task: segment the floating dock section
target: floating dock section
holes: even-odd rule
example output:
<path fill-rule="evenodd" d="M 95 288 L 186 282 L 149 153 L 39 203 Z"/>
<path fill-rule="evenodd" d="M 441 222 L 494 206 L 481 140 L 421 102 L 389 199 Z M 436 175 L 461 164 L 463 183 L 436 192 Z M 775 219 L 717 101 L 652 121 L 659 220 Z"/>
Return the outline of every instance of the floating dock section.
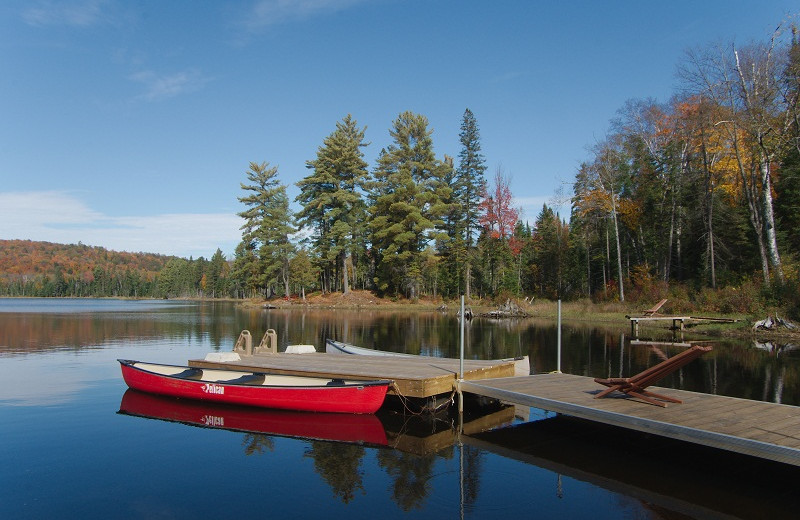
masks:
<path fill-rule="evenodd" d="M 265 354 L 240 355 L 241 360 L 220 362 L 201 359 L 189 360 L 189 366 L 200 368 L 220 368 L 249 371 L 256 370 L 283 374 L 359 380 L 389 379 L 395 382 L 396 388 L 390 389 L 389 393 L 398 393 L 405 397 L 426 398 L 454 391 L 458 377 L 459 360 L 421 356 L 415 357 L 363 356 L 318 353 L 296 354 Z M 515 372 L 514 361 L 464 360 L 464 380 L 511 377 Z"/>
<path fill-rule="evenodd" d="M 459 384 L 461 391 L 594 421 L 794 465 L 800 467 L 800 407 L 678 390 L 652 387 L 654 391 L 682 400 L 683 404 L 672 404 L 664 408 L 645 403 L 618 393 L 597 400 L 593 396 L 604 389 L 589 377 L 555 373 L 520 377 L 512 377 L 481 381 L 464 381 Z"/>

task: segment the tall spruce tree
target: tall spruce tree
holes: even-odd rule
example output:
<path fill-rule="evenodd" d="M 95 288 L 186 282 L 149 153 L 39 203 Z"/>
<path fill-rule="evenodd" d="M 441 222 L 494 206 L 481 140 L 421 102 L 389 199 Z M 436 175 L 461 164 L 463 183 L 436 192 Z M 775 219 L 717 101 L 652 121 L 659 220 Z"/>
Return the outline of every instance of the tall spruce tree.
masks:
<path fill-rule="evenodd" d="M 459 164 L 454 181 L 455 198 L 461 207 L 464 238 L 468 247 L 472 247 L 474 243 L 474 236 L 479 228 L 481 194 L 485 191 L 486 185 L 484 174 L 486 170 L 485 159 L 481 153 L 480 134 L 476 119 L 471 110 L 467 108 L 464 113 L 459 136 L 462 147 L 459 156 Z"/>
<path fill-rule="evenodd" d="M 456 255 L 456 259 L 463 268 L 464 290 L 466 297 L 470 297 L 471 268 L 474 255 L 474 235 L 480 228 L 479 222 L 481 215 L 480 205 L 481 195 L 486 190 L 486 181 L 484 175 L 486 168 L 484 157 L 481 153 L 480 135 L 478 126 L 475 116 L 468 107 L 464 113 L 459 136 L 462 147 L 459 156 L 459 165 L 454 180 L 454 198 L 457 206 L 460 210 L 457 221 L 461 224 L 456 228 L 457 240 L 463 242 L 464 246 L 462 255 Z"/>
<path fill-rule="evenodd" d="M 437 234 L 435 227 L 443 224 L 442 217 L 447 211 L 446 200 L 451 190 L 444 180 L 449 168 L 435 157 L 427 117 L 404 111 L 394 122 L 390 134 L 394 141 L 389 147 L 381 151 L 370 188 L 370 227 L 376 262 L 375 282 L 379 291 L 397 294 L 403 290 L 412 298 L 418 297 L 422 276 L 421 254 L 430 240 L 435 239 Z"/>
<path fill-rule="evenodd" d="M 341 289 L 344 293 L 349 293 L 348 258 L 364 249 L 363 228 L 366 205 L 361 194 L 364 183 L 368 176 L 368 171 L 362 150 L 368 143 L 364 142 L 365 128 L 358 128 L 357 122 L 348 114 L 341 122 L 337 122 L 335 131 L 325 138 L 318 150 L 316 159 L 307 161 L 306 166 L 313 172 L 296 184 L 302 190 L 296 199 L 304 207 L 298 214 L 298 221 L 301 226 L 314 228 L 313 242 L 314 250 L 320 261 L 324 279 L 330 283 L 334 273 L 338 271 L 342 280 Z M 323 289 L 329 290 L 334 289 L 329 286 Z"/>
<path fill-rule="evenodd" d="M 277 178 L 278 167 L 269 167 L 267 162 L 260 163 L 250 162 L 250 168 L 246 173 L 249 184 L 241 183 L 241 188 L 248 194 L 237 199 L 248 208 L 237 214 L 246 221 L 242 226 L 244 247 L 237 248 L 237 258 L 247 258 L 246 250 L 250 250 L 256 255 L 258 262 L 256 279 L 252 282 L 265 297 L 273 295 L 276 283 L 282 282 L 285 296 L 289 296 L 289 261 L 293 248 L 288 236 L 296 230 L 292 227 L 293 217 L 286 192 L 286 186 L 281 184 Z M 246 267 L 249 262 L 245 262 L 241 267 Z"/>

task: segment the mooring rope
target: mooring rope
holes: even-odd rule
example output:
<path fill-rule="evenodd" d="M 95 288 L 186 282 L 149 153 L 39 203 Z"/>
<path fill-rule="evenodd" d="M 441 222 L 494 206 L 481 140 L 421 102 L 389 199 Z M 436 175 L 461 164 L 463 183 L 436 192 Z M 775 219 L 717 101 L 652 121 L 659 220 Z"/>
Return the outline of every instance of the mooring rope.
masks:
<path fill-rule="evenodd" d="M 411 409 L 408 404 L 408 397 L 403 394 L 395 381 L 392 381 L 390 387 L 399 398 L 406 412 L 412 415 L 422 415 L 426 413 L 434 413 L 454 403 L 454 398 L 456 391 L 455 389 L 452 390 L 449 398 L 440 404 L 432 408 L 423 407 L 420 411 L 417 412 Z"/>

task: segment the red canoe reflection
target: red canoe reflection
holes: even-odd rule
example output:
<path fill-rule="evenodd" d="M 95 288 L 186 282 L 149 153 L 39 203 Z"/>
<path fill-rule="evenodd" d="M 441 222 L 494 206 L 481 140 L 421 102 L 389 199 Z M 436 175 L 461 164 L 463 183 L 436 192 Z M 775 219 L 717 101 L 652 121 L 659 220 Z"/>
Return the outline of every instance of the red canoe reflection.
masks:
<path fill-rule="evenodd" d="M 219 429 L 301 438 L 363 444 L 387 445 L 387 437 L 382 423 L 375 415 L 361 414 L 299 412 L 224 405 L 192 400 L 185 400 L 144 393 L 128 389 L 122 398 L 119 412 L 123 414 Z"/>

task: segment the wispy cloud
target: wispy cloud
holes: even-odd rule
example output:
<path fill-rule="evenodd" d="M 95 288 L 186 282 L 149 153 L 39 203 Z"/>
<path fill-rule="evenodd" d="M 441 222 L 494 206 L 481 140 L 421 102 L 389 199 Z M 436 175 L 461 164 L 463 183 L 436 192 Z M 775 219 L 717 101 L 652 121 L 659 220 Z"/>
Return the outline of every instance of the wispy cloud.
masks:
<path fill-rule="evenodd" d="M 191 92 L 198 90 L 208 81 L 197 69 L 188 69 L 172 74 L 158 74 L 152 71 L 140 71 L 130 76 L 131 79 L 144 85 L 145 91 L 139 98 L 149 101 L 156 101 L 175 97 L 184 93 Z"/>
<path fill-rule="evenodd" d="M 0 192 L 0 239 L 25 239 L 58 243 L 83 243 L 119 251 L 148 252 L 187 257 L 211 257 L 218 247 L 227 255 L 231 255 L 235 246 L 241 238 L 241 219 L 234 214 L 220 213 L 176 214 L 112 217 L 93 210 L 72 193 L 53 191 L 28 192 Z"/>
<path fill-rule="evenodd" d="M 340 12 L 358 4 L 364 3 L 368 0 L 258 0 L 248 14 L 246 26 L 253 30 L 292 21 L 303 20 L 315 16 Z"/>
<path fill-rule="evenodd" d="M 93 25 L 103 20 L 103 8 L 107 0 L 76 0 L 74 1 L 43 1 L 35 2 L 22 12 L 23 20 L 31 26 L 56 26 L 60 25 L 84 27 Z"/>
<path fill-rule="evenodd" d="M 511 82 L 520 78 L 523 77 L 523 73 L 519 71 L 512 71 L 490 78 L 490 83 L 497 84 L 502 83 Z"/>

